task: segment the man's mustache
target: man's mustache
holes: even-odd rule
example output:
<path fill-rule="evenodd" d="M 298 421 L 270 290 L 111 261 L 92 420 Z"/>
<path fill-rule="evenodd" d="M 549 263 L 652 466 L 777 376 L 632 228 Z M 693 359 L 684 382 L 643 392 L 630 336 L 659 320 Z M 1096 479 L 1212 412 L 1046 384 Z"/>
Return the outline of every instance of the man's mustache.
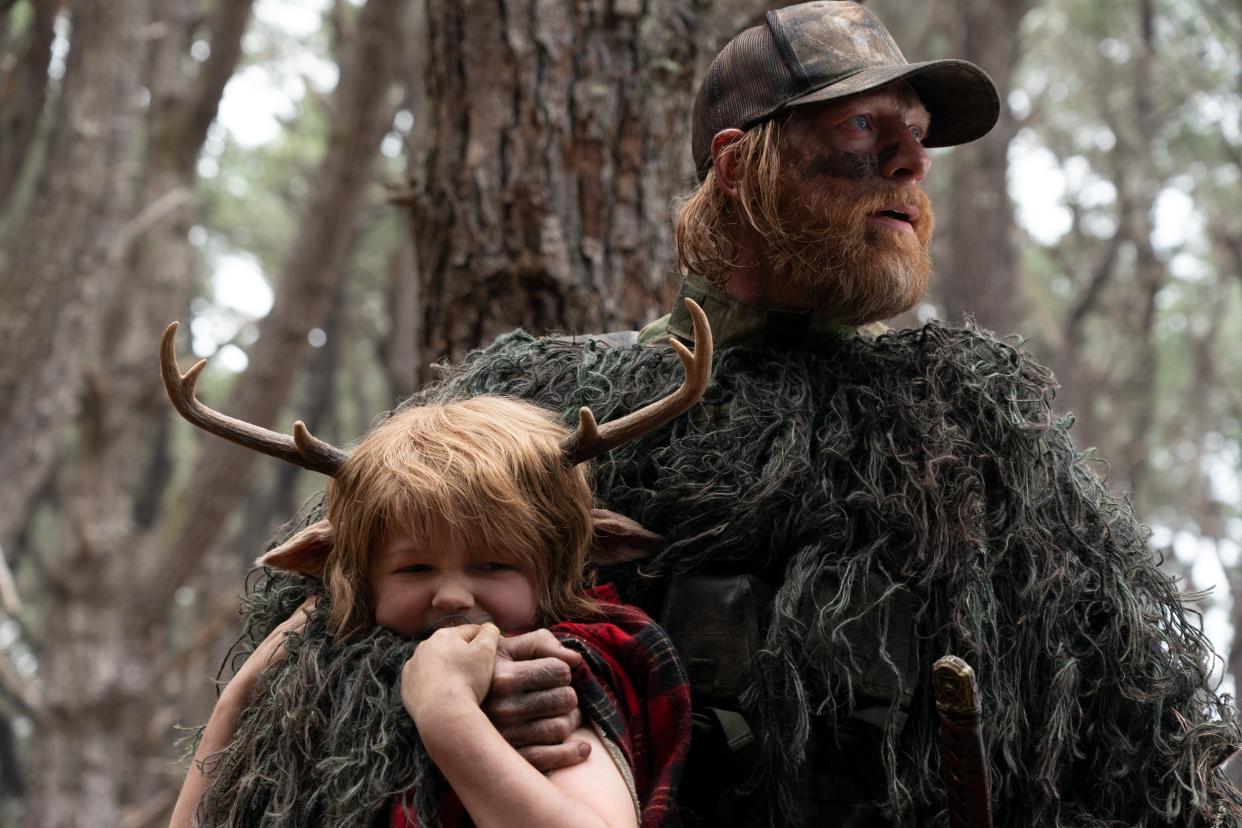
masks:
<path fill-rule="evenodd" d="M 930 200 L 921 188 L 909 186 L 887 186 L 871 190 L 861 195 L 856 206 L 857 211 L 866 215 L 871 215 L 895 205 L 907 205 L 912 206 L 919 217 L 928 215 L 931 211 Z"/>
<path fill-rule="evenodd" d="M 828 187 L 810 194 L 804 194 L 801 201 L 791 199 L 793 185 L 786 178 L 783 183 L 782 201 L 793 209 L 785 216 L 795 225 L 800 223 L 815 235 L 822 235 L 824 231 L 831 235 L 832 230 L 850 232 L 859 227 L 866 218 L 898 205 L 912 208 L 900 211 L 913 214 L 911 223 L 917 227 L 932 218 L 931 200 L 921 188 L 913 184 L 899 184 L 888 181 L 878 181 L 868 186 L 858 187 L 845 194 Z"/>

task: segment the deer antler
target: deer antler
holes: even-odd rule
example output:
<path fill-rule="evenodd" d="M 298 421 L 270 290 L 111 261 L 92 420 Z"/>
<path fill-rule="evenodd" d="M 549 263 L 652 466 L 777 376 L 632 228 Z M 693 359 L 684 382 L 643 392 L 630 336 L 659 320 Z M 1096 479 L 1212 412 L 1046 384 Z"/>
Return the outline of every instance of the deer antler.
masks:
<path fill-rule="evenodd" d="M 217 412 L 198 401 L 195 396 L 196 381 L 208 362 L 201 359 L 184 374 L 180 373 L 175 351 L 175 336 L 180 323 L 174 321 L 166 328 L 161 340 L 161 373 L 170 402 L 183 417 L 201 429 L 230 441 L 310 470 L 333 476 L 348 456 L 344 451 L 314 437 L 300 420 L 294 423 L 292 437 L 253 425 Z"/>
<path fill-rule="evenodd" d="M 693 320 L 695 349 L 693 353 L 675 338 L 669 341 L 682 361 L 686 376 L 682 385 L 670 395 L 626 416 L 599 427 L 590 408 L 580 408 L 580 423 L 578 429 L 561 443 L 566 465 L 574 465 L 601 455 L 666 423 L 687 411 L 701 398 L 710 380 L 713 345 L 711 331 L 704 311 L 692 300 L 686 297 L 685 304 Z"/>

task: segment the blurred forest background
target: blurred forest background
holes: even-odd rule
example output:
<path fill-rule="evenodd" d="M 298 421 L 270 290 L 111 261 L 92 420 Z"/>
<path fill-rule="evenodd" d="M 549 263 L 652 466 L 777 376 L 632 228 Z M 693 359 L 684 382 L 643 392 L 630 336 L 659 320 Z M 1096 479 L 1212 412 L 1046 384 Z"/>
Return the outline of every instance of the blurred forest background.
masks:
<path fill-rule="evenodd" d="M 198 396 L 223 412 L 285 431 L 297 417 L 338 445 L 360 436 L 374 417 L 432 377 L 431 362 L 456 357 L 507 329 L 597 331 L 638 326 L 663 312 L 673 294 L 668 203 L 691 182 L 687 111 L 697 80 L 726 38 L 778 3 L 737 0 L 0 0 L 0 586 L 0 824 L 147 826 L 165 824 L 181 781 L 177 728 L 203 722 L 215 697 L 214 676 L 238 629 L 237 610 L 245 574 L 276 528 L 323 485 L 320 477 L 235 449 L 196 431 L 171 412 L 157 373 L 158 336 L 177 318 L 182 367 L 211 356 Z M 1242 665 L 1232 634 L 1242 603 L 1242 297 L 1242 6 L 1234 0 L 870 0 L 912 60 L 954 55 L 978 62 L 995 77 L 1007 107 L 988 139 L 935 155 L 928 187 L 938 208 L 937 274 L 929 300 L 900 325 L 972 314 L 984 328 L 1027 336 L 1026 346 L 1057 373 L 1081 448 L 1109 461 L 1097 468 L 1154 529 L 1153 543 L 1198 596 L 1230 686 Z"/>

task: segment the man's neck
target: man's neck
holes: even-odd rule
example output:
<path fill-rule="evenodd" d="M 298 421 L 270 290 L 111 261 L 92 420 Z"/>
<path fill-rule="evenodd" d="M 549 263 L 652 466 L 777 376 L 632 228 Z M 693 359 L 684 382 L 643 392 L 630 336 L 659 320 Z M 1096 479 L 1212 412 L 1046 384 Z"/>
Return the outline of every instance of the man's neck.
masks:
<path fill-rule="evenodd" d="M 696 279 L 684 280 L 671 314 L 648 325 L 639 335 L 640 343 L 654 342 L 666 334 L 671 334 L 687 342 L 692 342 L 692 323 L 682 301 L 683 296 L 692 298 L 703 308 L 709 319 L 717 349 L 736 347 L 818 350 L 835 347 L 833 343 L 857 335 L 872 338 L 888 330 L 883 325 L 870 325 L 859 328 L 838 325 L 823 317 L 805 312 L 766 309 L 738 300 L 722 288 Z"/>
<path fill-rule="evenodd" d="M 765 264 L 749 250 L 740 253 L 732 267 L 720 274 L 716 282 L 730 298 L 759 310 L 798 313 L 812 313 L 809 300 L 800 292 L 793 289 L 785 282 L 769 278 Z"/>

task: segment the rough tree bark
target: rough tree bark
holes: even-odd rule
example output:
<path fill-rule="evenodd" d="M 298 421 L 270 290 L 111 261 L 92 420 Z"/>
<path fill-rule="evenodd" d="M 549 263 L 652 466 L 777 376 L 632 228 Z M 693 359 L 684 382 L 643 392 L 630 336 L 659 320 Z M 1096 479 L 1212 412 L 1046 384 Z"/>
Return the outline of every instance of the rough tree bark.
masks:
<path fill-rule="evenodd" d="M 954 150 L 951 162 L 952 189 L 948 200 L 947 255 L 938 280 L 946 318 L 956 321 L 969 312 L 981 325 L 1005 336 L 1018 328 L 1020 288 L 1013 211 L 1007 191 L 1008 148 L 1019 127 L 1005 102 L 1021 52 L 1019 26 L 1034 0 L 957 0 L 957 56 L 979 64 L 992 76 L 1001 95 L 1001 114 L 996 126 L 985 138 Z"/>
<path fill-rule="evenodd" d="M 427 361 L 457 356 L 518 325 L 539 333 L 554 329 L 594 331 L 636 326 L 664 311 L 677 284 L 671 275 L 670 200 L 693 180 L 688 151 L 689 112 L 697 74 L 727 38 L 773 3 L 681 0 L 430 0 L 427 6 L 430 57 L 427 78 L 428 111 L 433 125 L 412 213 L 423 307 L 418 327 L 421 380 L 428 379 Z"/>

